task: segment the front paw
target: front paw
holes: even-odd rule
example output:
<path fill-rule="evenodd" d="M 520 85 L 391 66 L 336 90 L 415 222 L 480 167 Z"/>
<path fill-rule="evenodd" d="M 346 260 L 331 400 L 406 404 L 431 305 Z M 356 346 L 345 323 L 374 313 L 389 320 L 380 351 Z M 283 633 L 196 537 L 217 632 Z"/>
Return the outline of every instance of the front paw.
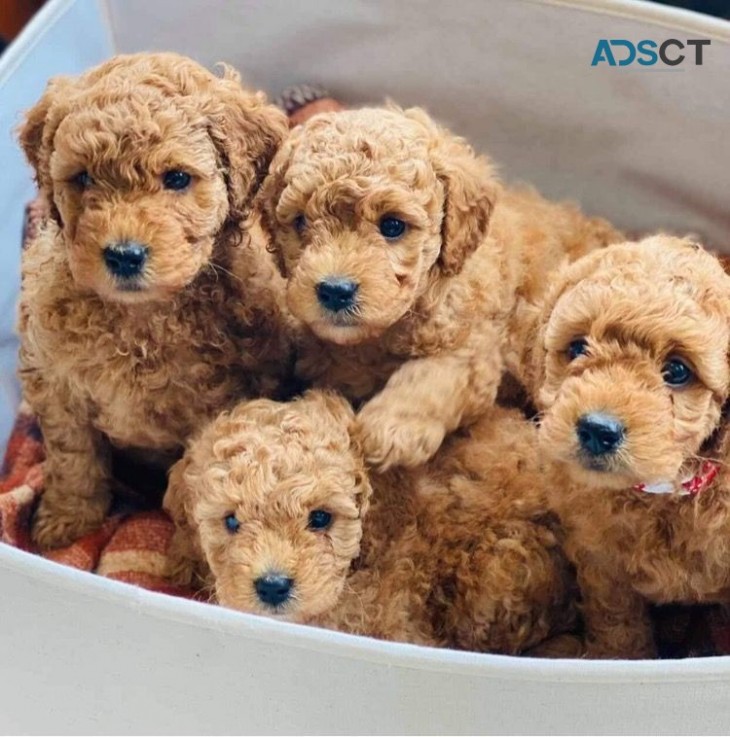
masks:
<path fill-rule="evenodd" d="M 385 411 L 371 402 L 362 409 L 358 416 L 358 426 L 365 456 L 368 463 L 382 470 L 396 466 L 417 467 L 429 460 L 438 450 L 447 432 L 442 423 L 410 413 Z"/>
<path fill-rule="evenodd" d="M 586 657 L 586 647 L 584 641 L 576 635 L 566 634 L 562 634 L 547 639 L 525 651 L 523 654 L 529 657 L 552 659 L 580 659 Z"/>
<path fill-rule="evenodd" d="M 622 660 L 653 659 L 657 657 L 656 649 L 653 643 L 645 642 L 642 637 L 637 637 L 632 640 L 624 639 L 613 641 L 605 641 L 587 640 L 585 648 L 585 659 L 596 659 L 611 660 L 618 659 Z"/>
<path fill-rule="evenodd" d="M 110 496 L 106 494 L 92 499 L 77 499 L 72 502 L 68 500 L 61 506 L 52 504 L 46 496 L 42 497 L 33 519 L 31 535 L 34 542 L 41 550 L 45 550 L 67 546 L 87 533 L 99 528 L 105 520 L 110 504 Z"/>

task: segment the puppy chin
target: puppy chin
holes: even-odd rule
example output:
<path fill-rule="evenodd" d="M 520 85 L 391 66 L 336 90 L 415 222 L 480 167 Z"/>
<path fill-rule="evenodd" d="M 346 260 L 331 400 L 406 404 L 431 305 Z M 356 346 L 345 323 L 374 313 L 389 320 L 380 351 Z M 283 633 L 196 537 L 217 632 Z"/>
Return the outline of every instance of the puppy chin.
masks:
<path fill-rule="evenodd" d="M 623 454 L 595 457 L 583 453 L 575 447 L 553 458 L 560 463 L 567 474 L 574 482 L 586 487 L 613 490 L 622 490 L 642 483 L 651 484 L 675 480 L 681 475 L 681 462 L 660 465 L 642 463 L 638 461 L 633 462 Z"/>
<path fill-rule="evenodd" d="M 308 326 L 316 336 L 322 340 L 341 346 L 351 346 L 380 339 L 383 334 L 403 316 L 400 312 L 386 315 L 379 315 L 377 320 L 363 318 L 362 314 L 357 315 L 341 313 L 329 314 L 319 309 L 318 314 L 307 322 Z"/>
<path fill-rule="evenodd" d="M 329 320 L 324 319 L 310 323 L 309 327 L 316 336 L 322 340 L 341 346 L 352 346 L 378 337 L 380 333 L 360 324 L 342 325 L 335 324 Z"/>
<path fill-rule="evenodd" d="M 576 483 L 589 488 L 595 488 L 615 490 L 626 489 L 642 481 L 628 470 L 614 469 L 609 466 L 602 467 L 585 459 L 577 457 L 569 460 L 563 460 L 562 464 L 569 477 Z"/>
<path fill-rule="evenodd" d="M 189 285 L 195 275 L 189 279 L 177 281 L 173 283 L 159 283 L 147 277 L 136 280 L 123 281 L 114 279 L 103 273 L 95 278 L 76 279 L 77 285 L 95 293 L 104 301 L 125 305 L 135 305 L 164 302 L 172 300 L 175 296 Z"/>
<path fill-rule="evenodd" d="M 130 284 L 105 286 L 99 289 L 95 290 L 103 300 L 125 305 L 133 305 L 146 304 L 154 302 L 163 302 L 171 299 L 180 289 L 161 288 L 153 286 L 132 283 Z"/>

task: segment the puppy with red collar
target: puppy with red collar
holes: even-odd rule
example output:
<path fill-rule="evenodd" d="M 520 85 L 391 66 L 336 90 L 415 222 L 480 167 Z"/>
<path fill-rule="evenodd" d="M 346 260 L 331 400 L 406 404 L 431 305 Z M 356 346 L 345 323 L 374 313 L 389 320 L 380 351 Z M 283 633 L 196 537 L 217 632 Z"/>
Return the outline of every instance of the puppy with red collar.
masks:
<path fill-rule="evenodd" d="M 723 418 L 730 380 L 727 355 L 730 344 L 730 281 L 717 259 L 693 243 L 658 235 L 638 243 L 621 244 L 586 256 L 561 271 L 542 307 L 535 310 L 532 347 L 521 365 L 542 415 L 539 440 L 554 476 L 546 486 L 552 490 L 552 502 L 567 530 L 566 551 L 577 568 L 586 622 L 589 657 L 640 658 L 656 655 L 647 609 L 650 603 L 722 602 L 730 600 L 730 477 L 723 462 L 726 443 Z"/>

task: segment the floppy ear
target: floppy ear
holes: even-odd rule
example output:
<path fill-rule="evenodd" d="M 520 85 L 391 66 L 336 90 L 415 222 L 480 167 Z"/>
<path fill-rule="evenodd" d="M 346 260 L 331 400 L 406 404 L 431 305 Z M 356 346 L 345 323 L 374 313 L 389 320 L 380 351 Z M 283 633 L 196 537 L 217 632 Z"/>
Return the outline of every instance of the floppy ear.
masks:
<path fill-rule="evenodd" d="M 356 477 L 355 496 L 359 508 L 360 518 L 364 517 L 368 512 L 370 505 L 370 501 L 372 494 L 372 488 L 370 483 L 368 471 L 365 467 L 364 462 L 360 459 Z M 359 452 L 359 443 L 354 443 L 357 447 Z M 362 458 L 362 454 L 360 451 L 360 458 Z"/>
<path fill-rule="evenodd" d="M 267 235 L 269 242 L 269 249 L 280 272 L 284 278 L 288 278 L 289 272 L 281 242 L 277 236 L 278 228 L 276 213 L 280 198 L 286 187 L 285 175 L 289 167 L 293 151 L 300 136 L 300 128 L 289 134 L 289 135 L 272 160 L 269 170 L 264 180 L 256 200 L 256 209 L 260 213 L 262 226 Z"/>
<path fill-rule="evenodd" d="M 466 141 L 434 123 L 422 109 L 414 108 L 404 112 L 407 116 L 424 124 L 430 132 L 432 139 L 430 155 L 432 166 L 444 189 L 444 211 L 442 227 L 442 245 L 438 263 L 443 274 L 449 276 L 457 274 L 461 271 L 468 257 L 479 245 L 487 235 L 490 219 L 499 191 L 499 184 L 493 166 L 486 157 L 477 155 Z"/>
<path fill-rule="evenodd" d="M 223 77 L 216 80 L 210 91 L 209 132 L 218 152 L 225 173 L 228 192 L 230 219 L 238 221 L 244 218 L 250 209 L 252 201 L 266 174 L 271 160 L 287 134 L 288 126 L 286 115 L 273 105 L 268 104 L 264 93 L 247 91 L 240 83 L 240 76 L 231 68 L 223 65 L 224 72 Z"/>
<path fill-rule="evenodd" d="M 543 345 L 544 321 L 548 316 L 541 307 L 524 301 L 517 305 L 514 317 L 514 328 L 511 339 L 514 350 L 511 357 L 512 365 L 508 366 L 509 371 L 518 381 L 526 391 L 532 400 L 536 401 L 538 392 L 544 380 L 544 350 Z"/>
<path fill-rule="evenodd" d="M 490 220 L 498 192 L 498 186 L 492 167 L 486 158 L 476 156 L 472 149 L 462 139 L 452 138 L 441 143 L 433 154 L 433 166 L 444 187 L 445 209 L 442 227 L 442 245 L 439 262 L 442 271 L 446 276 L 458 274 L 462 269 L 469 255 L 474 252 L 487 235 Z"/>
<path fill-rule="evenodd" d="M 162 503 L 163 508 L 170 516 L 178 527 L 191 527 L 187 512 L 187 507 L 191 500 L 190 490 L 185 480 L 185 473 L 191 462 L 189 457 L 185 456 L 172 466 L 169 472 L 168 485 Z"/>
<path fill-rule="evenodd" d="M 529 395 L 540 410 L 553 401 L 553 397 L 543 390 L 547 381 L 546 348 L 546 335 L 551 318 L 560 299 L 593 273 L 611 253 L 610 249 L 599 249 L 583 256 L 572 263 L 566 258 L 551 272 L 551 283 L 536 304 L 522 302 L 513 318 L 513 329 L 511 339 L 514 366 L 508 366 L 527 390 Z"/>
<path fill-rule="evenodd" d="M 163 500 L 163 508 L 171 517 L 175 525 L 175 530 L 167 550 L 168 566 L 167 575 L 176 583 L 187 586 L 203 586 L 209 574 L 209 570 L 205 556 L 201 548 L 196 526 L 191 514 L 192 492 L 185 479 L 185 473 L 192 462 L 185 456 L 170 469 L 168 487 Z"/>
<path fill-rule="evenodd" d="M 355 478 L 355 488 L 354 492 L 357 505 L 358 505 L 360 518 L 364 517 L 369 510 L 372 493 L 372 487 L 370 481 L 369 472 L 365 464 L 364 453 L 362 446 L 357 424 L 354 417 L 348 426 L 348 430 L 350 437 L 350 448 L 355 460 L 356 465 Z"/>
<path fill-rule="evenodd" d="M 28 161 L 34 170 L 36 182 L 40 191 L 50 200 L 52 185 L 50 173 L 50 160 L 53 149 L 53 138 L 58 127 L 64 116 L 64 111 L 58 103 L 65 99 L 73 83 L 69 77 L 57 77 L 49 81 L 40 100 L 26 114 L 25 119 L 18 129 L 19 142 Z"/>

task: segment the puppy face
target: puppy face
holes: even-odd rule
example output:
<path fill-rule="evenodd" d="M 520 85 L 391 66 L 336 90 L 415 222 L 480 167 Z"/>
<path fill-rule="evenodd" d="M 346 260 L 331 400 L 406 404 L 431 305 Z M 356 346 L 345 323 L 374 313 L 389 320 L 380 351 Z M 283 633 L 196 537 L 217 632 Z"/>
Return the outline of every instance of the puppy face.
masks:
<path fill-rule="evenodd" d="M 282 271 L 288 278 L 288 303 L 292 312 L 320 338 L 339 344 L 355 344 L 378 336 L 403 317 L 433 279 L 459 273 L 467 257 L 485 237 L 497 187 L 491 167 L 462 141 L 435 125 L 421 110 L 365 109 L 316 116 L 293 132 L 274 163 L 262 191 L 265 218 L 276 245 Z"/>
<path fill-rule="evenodd" d="M 635 484 L 677 480 L 719 422 L 722 406 L 728 394 L 728 353 L 730 308 L 730 281 L 715 258 L 692 244 L 660 235 L 639 243 L 619 245 L 585 257 L 567 269 L 548 300 L 536 355 L 542 379 L 539 401 L 544 413 L 540 431 L 541 445 L 548 456 L 563 462 L 578 481 L 603 487 L 622 488 Z"/>
<path fill-rule="evenodd" d="M 214 257 L 214 247 L 224 224 L 240 221 L 271 157 L 286 131 L 283 115 L 265 103 L 262 97 L 242 89 L 235 72 L 227 71 L 223 79 L 217 78 L 190 60 L 169 53 L 118 57 L 77 79 L 54 79 L 36 107 L 30 111 L 21 132 L 21 142 L 64 234 L 70 268 L 77 284 L 107 299 L 128 302 L 163 299 L 186 286 Z"/>
<path fill-rule="evenodd" d="M 173 474 L 165 506 L 184 510 L 186 524 L 193 527 L 215 580 L 216 597 L 222 605 L 246 612 L 276 616 L 302 623 L 330 609 L 337 602 L 353 559 L 358 555 L 362 529 L 361 517 L 366 509 L 370 490 L 360 457 L 349 436 L 354 413 L 342 398 L 314 391 L 289 405 L 263 400 L 246 403 L 214 422 L 188 452 L 182 470 Z"/>

